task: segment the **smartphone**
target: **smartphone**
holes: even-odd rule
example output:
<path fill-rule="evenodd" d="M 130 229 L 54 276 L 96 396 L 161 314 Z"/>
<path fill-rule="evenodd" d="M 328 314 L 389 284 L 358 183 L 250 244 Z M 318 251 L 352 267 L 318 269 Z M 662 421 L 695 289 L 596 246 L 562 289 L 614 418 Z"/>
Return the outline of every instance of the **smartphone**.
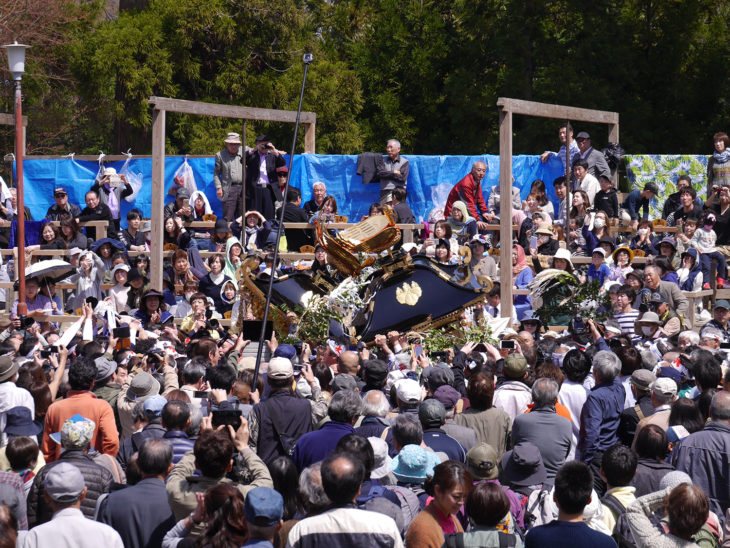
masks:
<path fill-rule="evenodd" d="M 304 365 L 298 364 L 293 364 L 293 370 L 295 375 L 299 375 L 304 368 Z"/>
<path fill-rule="evenodd" d="M 252 320 L 250 321 L 243 321 L 242 329 L 244 338 L 246 340 L 258 341 L 261 333 L 262 321 L 258 320 Z M 268 321 L 265 330 L 265 340 L 270 340 L 273 329 L 273 322 Z"/>
<path fill-rule="evenodd" d="M 212 426 L 214 429 L 222 425 L 231 425 L 235 431 L 239 429 L 242 423 L 242 410 L 237 409 L 235 410 L 214 410 L 211 412 L 212 418 Z"/>
<path fill-rule="evenodd" d="M 130 330 L 129 326 L 123 326 L 121 327 L 117 327 L 112 330 L 113 337 L 119 339 L 130 339 Z"/>
<path fill-rule="evenodd" d="M 195 399 L 196 398 L 203 399 L 207 399 L 209 394 L 207 391 L 194 391 L 193 395 Z"/>
<path fill-rule="evenodd" d="M 531 249 L 536 249 L 537 247 L 537 240 L 538 240 L 537 236 L 532 236 L 530 239 L 530 244 L 529 244 Z"/>
<path fill-rule="evenodd" d="M 721 342 L 720 345 L 720 349 L 730 349 L 730 342 Z"/>
<path fill-rule="evenodd" d="M 483 343 L 479 343 L 474 347 L 474 351 L 479 352 L 486 352 L 487 350 L 486 345 Z M 505 341 L 508 342 L 514 342 L 512 341 Z"/>
<path fill-rule="evenodd" d="M 501 340 L 499 343 L 499 348 L 505 350 L 514 350 L 515 348 L 515 341 L 513 340 Z"/>
<path fill-rule="evenodd" d="M 423 353 L 423 346 L 420 344 L 416 344 L 414 345 L 413 346 L 413 351 L 416 358 L 422 357 Z"/>

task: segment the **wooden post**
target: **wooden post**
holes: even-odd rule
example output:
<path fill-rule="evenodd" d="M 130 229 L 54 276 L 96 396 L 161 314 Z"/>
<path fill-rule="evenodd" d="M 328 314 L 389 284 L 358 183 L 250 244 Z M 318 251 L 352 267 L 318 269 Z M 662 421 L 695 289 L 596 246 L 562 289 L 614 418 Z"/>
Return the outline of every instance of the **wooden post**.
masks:
<path fill-rule="evenodd" d="M 155 109 L 153 113 L 152 142 L 152 179 L 151 232 L 150 275 L 151 288 L 162 291 L 163 267 L 163 237 L 164 225 L 163 210 L 164 206 L 165 142 L 165 127 L 166 111 Z"/>
<path fill-rule="evenodd" d="M 247 121 L 246 119 L 243 119 L 241 144 L 242 152 L 242 217 L 246 212 L 246 159 L 247 155 L 246 150 L 246 143 Z M 243 217 L 241 225 L 244 226 L 245 224 Z M 234 212 L 234 221 L 235 219 L 235 210 Z"/>
<path fill-rule="evenodd" d="M 512 318 L 513 302 L 512 249 L 513 236 L 512 224 L 512 112 L 501 107 L 499 111 L 500 127 L 500 251 L 501 317 Z"/>
<path fill-rule="evenodd" d="M 618 122 L 613 124 L 609 124 L 609 130 L 608 141 L 610 142 L 619 143 L 619 126 Z M 612 177 L 612 181 L 617 191 L 618 189 L 618 167 L 616 171 Z"/>
<path fill-rule="evenodd" d="M 315 144 L 316 122 L 313 121 L 305 124 L 304 145 L 304 152 L 314 154 L 315 152 Z"/>

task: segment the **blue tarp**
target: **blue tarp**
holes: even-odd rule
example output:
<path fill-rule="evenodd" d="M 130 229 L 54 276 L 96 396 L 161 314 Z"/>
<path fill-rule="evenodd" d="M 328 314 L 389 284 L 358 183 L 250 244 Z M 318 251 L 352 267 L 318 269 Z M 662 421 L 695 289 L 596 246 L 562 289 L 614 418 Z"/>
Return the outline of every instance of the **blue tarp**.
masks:
<path fill-rule="evenodd" d="M 291 178 L 292 186 L 301 189 L 304 201 L 310 199 L 312 184 L 320 180 L 327 185 L 327 193 L 336 197 L 340 214 L 347 215 L 351 221 L 358 221 L 379 198 L 379 183 L 363 185 L 361 177 L 356 174 L 357 155 L 297 155 L 294 160 Z M 469 172 L 473 163 L 480 160 L 486 162 L 489 168 L 482 186 L 486 200 L 493 185 L 499 184 L 499 155 L 463 156 L 405 156 L 410 164 L 408 183 L 408 202 L 418 220 L 427 220 L 430 211 L 435 207 L 442 207 L 451 188 Z M 53 202 L 53 189 L 57 186 L 66 187 L 71 201 L 84 207 L 84 194 L 92 186 L 99 167 L 97 162 L 65 159 L 27 159 L 24 163 L 25 205 L 29 207 L 34 219 L 42 219 Z M 562 164 L 556 157 L 543 164 L 535 154 L 513 157 L 514 184 L 521 189 L 522 199 L 526 198 L 533 180 L 538 179 L 545 181 L 549 197 L 555 202 L 552 181 L 562 174 Z M 134 203 L 123 202 L 122 211 L 123 227 L 127 211 L 133 207 L 138 207 L 146 217 L 151 215 L 151 180 L 152 158 L 132 158 L 129 165 L 130 171 L 142 174 L 143 186 Z M 198 189 L 206 193 L 215 214 L 221 216 L 221 206 L 215 195 L 213 180 L 214 158 L 188 158 L 194 173 Z M 165 162 L 165 186 L 166 192 L 173 183 L 174 174 L 184 161 L 184 156 L 168 156 Z M 105 164 L 120 170 L 124 161 Z"/>

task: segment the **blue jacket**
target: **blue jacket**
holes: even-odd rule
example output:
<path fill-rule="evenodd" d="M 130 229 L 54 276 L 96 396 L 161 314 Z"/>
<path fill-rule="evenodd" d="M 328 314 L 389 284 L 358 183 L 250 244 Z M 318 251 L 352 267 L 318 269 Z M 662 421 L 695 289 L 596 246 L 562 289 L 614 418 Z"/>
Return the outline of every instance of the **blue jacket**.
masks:
<path fill-rule="evenodd" d="M 166 432 L 162 437 L 170 442 L 173 448 L 173 464 L 177 464 L 188 451 L 193 451 L 195 442 L 195 440 L 190 439 L 185 432 L 178 430 L 172 430 Z"/>
<path fill-rule="evenodd" d="M 354 433 L 354 428 L 350 424 L 338 421 L 329 421 L 323 425 L 320 429 L 303 435 L 298 441 L 294 451 L 292 457 L 299 471 L 314 463 L 322 460 L 335 450 L 337 444 L 341 438 L 348 434 Z"/>
<path fill-rule="evenodd" d="M 719 516 L 723 516 L 726 510 L 730 505 L 730 468 L 728 464 L 730 460 L 730 425 L 712 420 L 704 429 L 695 433 L 684 439 L 678 448 L 675 463 L 676 469 L 687 473 L 692 479 L 694 484 L 707 494 L 710 501 L 710 509 Z"/>
<path fill-rule="evenodd" d="M 429 429 L 424 429 L 423 438 L 423 443 L 435 452 L 442 452 L 446 454 L 449 459 L 461 462 L 466 464 L 466 453 L 460 443 L 453 438 L 447 435 L 444 431 L 439 428 L 433 428 Z"/>
<path fill-rule="evenodd" d="M 595 386 L 589 394 L 581 412 L 581 423 L 578 446 L 582 460 L 587 463 L 591 462 L 597 452 L 602 452 L 619 442 L 617 434 L 621 414 L 624 408 L 625 396 L 625 389 L 620 380 L 617 376 L 612 382 L 605 382 Z"/>
<path fill-rule="evenodd" d="M 642 219 L 647 219 L 649 214 L 649 200 L 641 196 L 641 191 L 637 189 L 628 194 L 628 195 L 622 204 L 622 208 L 626 209 L 632 221 L 638 219 L 639 211 L 641 209 L 643 210 Z"/>

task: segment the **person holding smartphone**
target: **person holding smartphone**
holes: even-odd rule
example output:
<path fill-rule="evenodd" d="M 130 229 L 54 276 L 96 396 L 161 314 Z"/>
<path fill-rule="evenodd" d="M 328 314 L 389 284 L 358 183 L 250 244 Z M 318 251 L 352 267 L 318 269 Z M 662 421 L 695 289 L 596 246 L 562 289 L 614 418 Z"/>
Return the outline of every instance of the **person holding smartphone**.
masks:
<path fill-rule="evenodd" d="M 245 211 L 259 211 L 267 221 L 275 218 L 276 208 L 276 203 L 282 204 L 284 199 L 278 181 L 276 169 L 286 165 L 283 155 L 271 142 L 267 135 L 261 135 L 256 138 L 256 147 L 245 154 L 246 170 L 246 198 Z M 242 214 L 237 201 L 235 208 L 235 214 L 233 218 L 227 220 L 232 220 Z M 231 192 L 235 193 L 237 187 L 233 186 Z"/>

